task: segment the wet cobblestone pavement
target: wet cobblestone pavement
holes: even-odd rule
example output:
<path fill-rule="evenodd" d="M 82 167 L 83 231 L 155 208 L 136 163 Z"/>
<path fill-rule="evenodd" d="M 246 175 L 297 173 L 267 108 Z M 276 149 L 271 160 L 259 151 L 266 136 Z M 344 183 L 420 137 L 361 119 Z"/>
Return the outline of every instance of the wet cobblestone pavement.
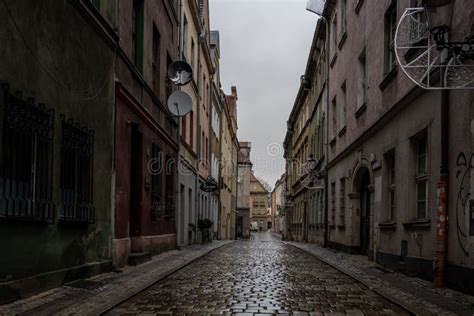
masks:
<path fill-rule="evenodd" d="M 251 241 L 240 241 L 221 248 L 195 262 L 144 291 L 113 309 L 108 315 L 197 315 L 232 314 L 243 315 L 266 314 L 320 315 L 328 313 L 332 315 L 392 315 L 406 314 L 405 311 L 385 300 L 356 281 L 302 251 L 271 238 L 271 234 L 259 235 Z"/>

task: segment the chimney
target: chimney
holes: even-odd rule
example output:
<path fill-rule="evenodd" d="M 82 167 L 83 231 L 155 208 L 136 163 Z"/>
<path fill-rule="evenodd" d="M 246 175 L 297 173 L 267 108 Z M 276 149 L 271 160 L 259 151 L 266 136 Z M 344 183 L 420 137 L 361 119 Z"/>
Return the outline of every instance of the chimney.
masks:
<path fill-rule="evenodd" d="M 236 86 L 232 86 L 231 89 L 232 95 L 236 100 L 238 99 L 237 94 L 237 90 Z"/>

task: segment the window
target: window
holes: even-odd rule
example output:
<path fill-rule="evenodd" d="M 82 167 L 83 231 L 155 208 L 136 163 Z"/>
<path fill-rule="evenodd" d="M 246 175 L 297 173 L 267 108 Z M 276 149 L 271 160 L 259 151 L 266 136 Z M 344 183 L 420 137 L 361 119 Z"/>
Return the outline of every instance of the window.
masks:
<path fill-rule="evenodd" d="M 347 0 L 341 0 L 341 34 L 342 34 L 346 33 L 347 29 Z"/>
<path fill-rule="evenodd" d="M 204 108 L 206 108 L 206 104 L 208 103 L 205 103 L 210 101 L 210 87 L 208 82 L 206 85 L 206 89 L 205 93 L 206 97 L 205 99 Z M 207 110 L 206 113 L 208 115 L 209 115 Z"/>
<path fill-rule="evenodd" d="M 397 1 L 393 0 L 390 6 L 385 14 L 385 73 L 389 73 L 396 65 L 396 61 L 394 45 L 396 28 L 397 28 Z"/>
<path fill-rule="evenodd" d="M 345 178 L 341 178 L 340 181 L 340 215 L 339 213 L 340 219 L 340 224 L 343 225 L 345 224 L 345 207 L 346 197 L 345 199 L 346 193 L 346 180 Z"/>
<path fill-rule="evenodd" d="M 333 137 L 336 137 L 338 131 L 337 112 L 337 100 L 335 96 L 334 99 L 332 101 L 332 121 L 333 133 Z"/>
<path fill-rule="evenodd" d="M 187 54 L 187 49 L 188 31 L 188 22 L 186 16 L 187 15 L 184 15 L 183 32 L 183 57 L 185 61 L 187 59 L 186 52 Z"/>
<path fill-rule="evenodd" d="M 0 111 L 5 114 L 4 119 L 0 121 L 0 127 L 2 123 L 2 140 L 0 144 L 0 219 L 17 218 L 30 219 L 36 221 L 43 221 L 52 223 L 54 219 L 54 206 L 52 198 L 52 180 L 54 115 L 52 111 L 45 110 L 43 105 L 36 107 L 30 99 L 27 103 L 21 98 L 21 94 L 13 95 L 5 90 L 4 98 L 0 99 Z M 1 89 L 8 88 L 6 84 Z"/>
<path fill-rule="evenodd" d="M 194 73 L 195 69 L 195 64 L 196 62 L 195 49 L 196 51 L 194 39 L 192 37 L 191 42 L 191 65 Z"/>
<path fill-rule="evenodd" d="M 200 144 L 201 142 L 201 158 L 204 159 L 205 157 L 204 153 L 205 151 L 205 139 L 204 132 L 202 132 L 201 140 Z"/>
<path fill-rule="evenodd" d="M 202 99 L 203 97 L 202 91 L 203 89 L 202 84 L 203 86 L 202 69 L 202 64 L 199 64 L 198 73 L 198 93 L 200 98 Z"/>
<path fill-rule="evenodd" d="M 335 225 L 335 221 L 336 205 L 336 184 L 337 183 L 333 182 L 331 184 L 331 220 L 330 222 L 331 226 Z"/>
<path fill-rule="evenodd" d="M 189 115 L 190 126 L 189 131 L 190 139 L 189 144 L 193 149 L 194 141 L 194 113 L 192 110 Z"/>
<path fill-rule="evenodd" d="M 427 175 L 427 137 L 425 133 L 414 140 L 416 147 L 416 174 L 415 178 L 416 186 L 416 219 L 423 219 L 427 218 L 427 192 L 428 188 L 427 183 L 428 176 Z"/>
<path fill-rule="evenodd" d="M 207 90 L 205 90 L 207 82 L 207 79 L 205 74 L 203 74 L 203 78 L 202 85 L 203 85 L 202 90 L 203 106 L 204 109 L 206 109 L 207 95 Z M 206 113 L 207 115 L 207 110 Z"/>
<path fill-rule="evenodd" d="M 340 125 L 339 127 L 341 130 L 345 128 L 346 127 L 347 107 L 347 100 L 346 87 L 346 83 L 345 80 L 341 87 L 341 97 L 340 116 Z"/>
<path fill-rule="evenodd" d="M 161 148 L 157 144 L 153 143 L 152 146 L 152 158 L 154 162 L 153 167 L 151 171 L 151 220 L 153 223 L 157 221 L 159 215 L 163 200 L 162 195 L 162 177 L 163 163 L 162 158 L 163 156 Z"/>
<path fill-rule="evenodd" d="M 143 33 L 144 17 L 143 0 L 133 0 L 132 19 L 132 60 L 141 73 L 143 70 Z"/>
<path fill-rule="evenodd" d="M 172 94 L 173 90 L 173 86 L 171 80 L 167 79 L 166 82 L 166 100 L 168 100 L 169 96 Z M 169 67 L 172 63 L 173 61 L 168 51 L 167 53 L 167 68 L 165 69 L 169 69 Z"/>
<path fill-rule="evenodd" d="M 183 116 L 181 119 L 181 135 L 184 140 L 187 141 L 186 134 L 187 127 L 187 123 L 186 116 Z"/>
<path fill-rule="evenodd" d="M 365 103 L 366 105 L 366 93 L 367 77 L 366 52 L 365 48 L 364 48 L 358 59 L 358 83 L 357 104 L 357 109 L 361 108 Z"/>
<path fill-rule="evenodd" d="M 337 36 L 337 12 L 335 12 L 334 15 L 332 22 L 331 31 L 331 36 L 332 40 L 331 43 L 331 47 L 332 55 L 334 55 L 336 53 L 338 44 L 337 41 L 338 41 Z"/>
<path fill-rule="evenodd" d="M 387 199 L 388 207 L 388 221 L 395 221 L 396 217 L 395 215 L 396 207 L 396 194 L 395 196 L 396 188 L 396 180 L 395 149 L 394 149 L 385 154 L 385 160 L 387 168 L 386 169 L 387 186 L 388 200 Z"/>
<path fill-rule="evenodd" d="M 159 95 L 160 73 L 160 45 L 161 37 L 159 32 L 155 24 L 153 24 L 152 55 L 152 83 L 155 94 Z"/>
<path fill-rule="evenodd" d="M 166 154 L 166 166 L 165 189 L 165 216 L 168 218 L 173 217 L 175 211 L 174 207 L 175 203 L 175 160 L 170 154 Z"/>
<path fill-rule="evenodd" d="M 60 173 L 60 194 L 61 198 L 60 213 L 60 220 L 65 221 L 76 221 L 93 223 L 95 218 L 95 209 L 93 205 L 93 158 L 94 132 L 80 127 L 71 120 L 67 121 L 63 119 L 61 125 L 62 133 L 61 150 Z"/>

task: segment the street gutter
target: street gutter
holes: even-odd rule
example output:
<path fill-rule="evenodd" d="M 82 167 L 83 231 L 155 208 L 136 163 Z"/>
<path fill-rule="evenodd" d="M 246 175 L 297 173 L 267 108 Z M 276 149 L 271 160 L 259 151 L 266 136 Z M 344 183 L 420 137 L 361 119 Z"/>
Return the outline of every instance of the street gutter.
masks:
<path fill-rule="evenodd" d="M 362 284 L 370 290 L 392 303 L 403 309 L 412 315 L 426 315 L 426 312 L 422 313 L 415 307 L 402 301 L 378 287 L 377 286 L 373 286 L 366 280 L 357 276 L 343 268 L 325 259 L 318 255 L 311 252 L 292 243 L 282 242 L 286 245 L 291 246 L 312 256 L 335 269 Z"/>

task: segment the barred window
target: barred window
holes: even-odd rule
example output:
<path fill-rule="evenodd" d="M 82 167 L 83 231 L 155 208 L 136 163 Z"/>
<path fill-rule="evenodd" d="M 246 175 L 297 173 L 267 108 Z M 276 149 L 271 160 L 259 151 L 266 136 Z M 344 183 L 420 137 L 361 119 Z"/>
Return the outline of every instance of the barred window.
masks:
<path fill-rule="evenodd" d="M 340 225 L 344 225 L 345 223 L 345 206 L 346 198 L 345 200 L 346 192 L 346 180 L 345 178 L 341 178 L 340 181 L 340 215 L 339 213 L 340 219 Z"/>
<path fill-rule="evenodd" d="M 60 209 L 60 221 L 65 222 L 76 222 L 93 223 L 95 220 L 95 209 L 93 205 L 93 179 L 94 131 L 90 130 L 75 123 L 70 119 L 66 121 L 64 116 L 62 116 L 61 128 L 62 132 L 61 149 L 60 176 L 60 198 L 61 202 Z"/>
<path fill-rule="evenodd" d="M 2 133 L 0 149 L 0 219 L 23 219 L 52 223 L 54 219 L 54 205 L 52 201 L 52 166 L 54 119 L 54 111 L 45 109 L 43 104 L 36 106 L 33 99 L 23 100 L 21 92 L 14 95 L 10 94 L 8 85 L 4 85 L 1 94 L 0 101 L 3 108 L 2 115 Z"/>
<path fill-rule="evenodd" d="M 331 218 L 330 225 L 335 225 L 335 221 L 336 205 L 336 183 L 334 182 L 332 183 L 331 184 Z"/>
<path fill-rule="evenodd" d="M 390 221 L 394 221 L 396 216 L 395 212 L 396 208 L 395 195 L 396 189 L 396 185 L 395 178 L 396 180 L 395 153 L 395 149 L 394 149 L 385 154 L 385 158 L 387 167 L 386 175 L 388 180 L 387 184 L 388 196 L 388 210 L 389 208 L 388 219 Z"/>

